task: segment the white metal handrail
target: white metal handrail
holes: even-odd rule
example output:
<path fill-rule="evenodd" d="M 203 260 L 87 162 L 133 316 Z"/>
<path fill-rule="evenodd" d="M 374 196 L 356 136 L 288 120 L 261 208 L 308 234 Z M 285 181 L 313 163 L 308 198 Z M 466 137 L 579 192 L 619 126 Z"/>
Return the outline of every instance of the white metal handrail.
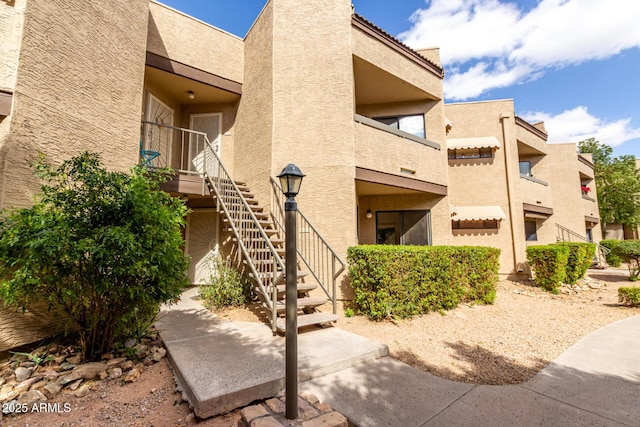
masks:
<path fill-rule="evenodd" d="M 210 143 L 205 133 L 182 128 L 142 121 L 141 159 L 141 163 L 154 168 L 171 167 L 181 173 L 196 174 L 203 177 L 217 201 L 217 209 L 225 215 L 229 227 L 235 236 L 241 253 L 248 267 L 250 276 L 256 284 L 265 306 L 272 314 L 271 322 L 273 331 L 276 332 L 277 306 L 277 285 L 283 281 L 285 272 L 285 264 L 266 232 L 258 220 L 246 199 L 218 156 L 217 147 Z M 178 140 L 180 149 L 180 166 L 171 163 L 171 157 L 175 145 Z"/>
<path fill-rule="evenodd" d="M 333 313 L 337 314 L 337 280 L 345 269 L 346 264 L 301 211 L 297 209 L 297 228 L 296 233 L 298 255 L 333 304 Z M 280 230 L 284 230 L 284 207 L 285 198 L 279 183 L 271 177 L 272 191 L 272 204 L 271 211 L 274 222 Z"/>
<path fill-rule="evenodd" d="M 556 227 L 558 232 L 557 240 L 566 242 L 579 241 L 583 242 L 592 243 L 596 245 L 596 251 L 595 255 L 596 261 L 598 265 L 603 267 L 607 265 L 606 261 L 606 257 L 611 251 L 607 248 L 583 236 L 568 228 L 556 223 Z"/>

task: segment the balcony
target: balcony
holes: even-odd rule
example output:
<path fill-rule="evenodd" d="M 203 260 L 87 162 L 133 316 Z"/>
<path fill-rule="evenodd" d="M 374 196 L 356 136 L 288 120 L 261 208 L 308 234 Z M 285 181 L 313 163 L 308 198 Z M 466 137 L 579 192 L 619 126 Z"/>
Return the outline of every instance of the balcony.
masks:
<path fill-rule="evenodd" d="M 552 208 L 553 206 L 551 190 L 547 182 L 531 176 L 521 174 L 520 177 L 521 192 L 523 199 L 523 203 L 541 207 Z"/>
<path fill-rule="evenodd" d="M 447 159 L 445 151 L 441 149 L 440 145 L 431 141 L 391 127 L 363 116 L 355 115 L 355 159 L 356 167 L 388 174 L 401 176 L 441 186 L 447 186 Z"/>
<path fill-rule="evenodd" d="M 218 144 L 212 144 L 205 133 L 183 128 L 175 127 L 142 120 L 141 129 L 140 164 L 153 169 L 170 168 L 176 172 L 176 177 L 170 182 L 163 184 L 162 188 L 166 191 L 187 194 L 208 194 L 208 190 L 204 184 L 203 175 L 207 169 L 211 174 L 211 166 L 219 164 L 214 158 L 212 150 L 216 150 L 216 155 L 219 149 Z"/>

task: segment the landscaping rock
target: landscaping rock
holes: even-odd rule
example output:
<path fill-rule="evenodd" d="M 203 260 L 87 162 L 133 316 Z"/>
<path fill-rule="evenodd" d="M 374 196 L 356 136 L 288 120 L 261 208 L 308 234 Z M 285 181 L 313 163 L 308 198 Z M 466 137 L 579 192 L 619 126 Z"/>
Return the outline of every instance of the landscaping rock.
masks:
<path fill-rule="evenodd" d="M 122 368 L 116 367 L 108 370 L 107 373 L 110 379 L 115 379 L 120 378 L 123 374 Z"/>
<path fill-rule="evenodd" d="M 124 381 L 128 383 L 133 382 L 135 382 L 139 377 L 141 372 L 138 368 L 134 368 L 129 371 L 125 377 Z"/>
<path fill-rule="evenodd" d="M 47 402 L 46 396 L 39 390 L 35 390 L 31 391 L 27 391 L 23 393 L 18 397 L 17 402 L 20 404 L 25 404 L 29 407 L 33 406 L 34 404 L 38 404 Z"/>
<path fill-rule="evenodd" d="M 33 370 L 32 368 L 28 368 L 20 366 L 21 367 L 16 368 L 15 370 L 16 380 L 20 383 L 24 381 L 30 377 Z"/>
<path fill-rule="evenodd" d="M 151 357 L 154 362 L 160 362 L 166 355 L 166 351 L 164 348 L 160 347 L 152 347 L 151 352 Z"/>
<path fill-rule="evenodd" d="M 82 361 L 82 360 L 81 356 L 77 355 L 78 356 L 74 356 L 67 358 L 67 362 L 74 365 L 79 365 Z"/>
<path fill-rule="evenodd" d="M 133 338 L 130 338 L 125 341 L 124 346 L 126 348 L 131 348 L 135 346 L 137 342 L 137 340 Z"/>
<path fill-rule="evenodd" d="M 90 389 L 89 385 L 87 384 L 83 384 L 82 386 L 75 391 L 74 396 L 78 398 L 82 398 L 86 396 L 89 393 Z"/>
<path fill-rule="evenodd" d="M 51 397 L 55 396 L 58 392 L 59 393 L 63 386 L 57 382 L 51 382 L 46 385 L 43 388 L 49 395 Z"/>
<path fill-rule="evenodd" d="M 107 361 L 106 366 L 109 367 L 117 365 L 126 361 L 127 361 L 127 359 L 123 357 L 118 357 L 120 358 L 115 358 Z"/>

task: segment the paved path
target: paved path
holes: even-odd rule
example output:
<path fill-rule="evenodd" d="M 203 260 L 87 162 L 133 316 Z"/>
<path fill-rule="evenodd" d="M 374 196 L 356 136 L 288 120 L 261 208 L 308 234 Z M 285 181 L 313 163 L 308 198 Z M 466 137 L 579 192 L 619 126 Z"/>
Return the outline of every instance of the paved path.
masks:
<path fill-rule="evenodd" d="M 519 385 L 493 386 L 479 386 L 448 381 L 418 370 L 388 357 L 303 383 L 300 389 L 312 392 L 362 427 L 391 426 L 640 426 L 640 315 L 616 322 L 589 335 L 569 349 L 529 381 Z"/>
<path fill-rule="evenodd" d="M 479 386 L 449 381 L 418 370 L 387 356 L 386 346 L 336 328 L 329 328 L 299 335 L 299 346 L 300 390 L 312 392 L 361 427 L 468 426 L 640 426 L 640 315 L 611 324 L 582 339 L 529 381 L 519 385 L 495 386 Z M 262 324 L 223 322 L 203 308 L 196 299 L 197 288 L 184 295 L 180 303 L 166 311 L 158 326 L 178 380 L 199 416 L 203 418 L 234 409 L 255 400 L 273 396 L 284 387 L 284 338 L 272 335 L 268 327 Z"/>

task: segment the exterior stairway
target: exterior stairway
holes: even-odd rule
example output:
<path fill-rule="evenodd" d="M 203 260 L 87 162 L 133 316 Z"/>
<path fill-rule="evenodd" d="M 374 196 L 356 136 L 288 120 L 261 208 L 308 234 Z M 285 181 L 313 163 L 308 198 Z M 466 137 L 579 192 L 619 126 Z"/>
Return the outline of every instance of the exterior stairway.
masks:
<path fill-rule="evenodd" d="M 187 157 L 182 158 L 178 173 L 202 177 L 216 203 L 216 208 L 220 214 L 225 228 L 232 233 L 246 271 L 253 283 L 255 292 L 269 315 L 273 332 L 283 332 L 285 328 L 284 314 L 285 300 L 285 266 L 284 229 L 281 224 L 283 200 L 279 207 L 272 203 L 270 212 L 260 205 L 246 184 L 234 181 L 218 156 L 217 147 L 211 143 L 205 133 L 151 122 L 143 121 L 141 129 L 141 163 L 147 167 L 156 168 L 171 166 L 169 162 L 174 145 Z M 297 235 L 298 247 L 298 259 L 285 261 L 295 262 L 298 267 L 298 327 L 337 321 L 336 308 L 336 283 L 345 268 L 345 264 L 299 210 Z M 321 312 L 318 308 L 332 301 L 332 312 Z M 299 232 L 304 227 L 305 233 Z"/>
<path fill-rule="evenodd" d="M 597 243 L 592 241 L 573 231 L 561 225 L 556 223 L 557 235 L 557 241 L 562 242 L 581 242 L 594 243 L 596 246 L 596 250 L 594 256 L 594 263 L 596 268 L 603 269 L 607 268 L 606 256 L 610 253 L 609 249 Z"/>
<path fill-rule="evenodd" d="M 233 233 L 234 239 L 242 254 L 244 263 L 254 284 L 254 292 L 260 299 L 265 309 L 269 313 L 273 331 L 285 332 L 285 278 L 284 239 L 283 232 L 277 228 L 267 212 L 258 202 L 245 183 L 234 182 L 222 169 L 218 172 L 224 176 L 213 177 L 206 175 L 205 178 L 210 191 L 215 197 L 226 231 Z M 310 273 L 299 268 L 297 277 L 298 281 L 298 327 L 334 322 L 338 319 L 336 313 L 317 311 L 318 307 L 330 302 L 326 295 L 319 297 L 310 294 L 320 286 L 317 282 L 307 279 Z"/>

